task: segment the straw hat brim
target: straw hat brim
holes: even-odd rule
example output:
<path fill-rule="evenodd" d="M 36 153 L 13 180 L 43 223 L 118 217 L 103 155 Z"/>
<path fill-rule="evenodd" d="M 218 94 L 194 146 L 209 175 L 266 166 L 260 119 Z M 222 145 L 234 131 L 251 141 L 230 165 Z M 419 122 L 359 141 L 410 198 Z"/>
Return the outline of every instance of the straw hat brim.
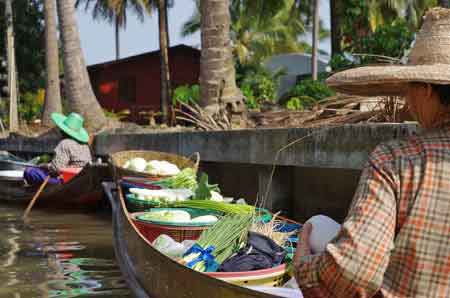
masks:
<path fill-rule="evenodd" d="M 89 139 L 89 135 L 85 128 L 81 127 L 79 131 L 75 131 L 66 125 L 65 125 L 64 121 L 68 118 L 64 115 L 59 113 L 52 113 L 51 117 L 53 121 L 57 126 L 58 127 L 67 134 L 76 140 L 82 143 L 88 143 Z"/>
<path fill-rule="evenodd" d="M 364 96 L 405 96 L 407 84 L 411 82 L 421 82 L 435 84 L 450 84 L 450 65 L 446 64 L 434 64 L 432 65 L 409 65 L 369 66 L 356 68 L 343 71 L 335 74 L 328 78 L 326 82 L 330 87 L 339 92 L 349 94 Z"/>

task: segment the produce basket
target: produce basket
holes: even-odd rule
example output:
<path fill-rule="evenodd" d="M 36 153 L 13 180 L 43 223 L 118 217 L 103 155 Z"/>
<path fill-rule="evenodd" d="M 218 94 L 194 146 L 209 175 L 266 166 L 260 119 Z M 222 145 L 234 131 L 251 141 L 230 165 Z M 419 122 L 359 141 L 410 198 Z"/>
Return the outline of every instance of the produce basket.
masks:
<path fill-rule="evenodd" d="M 131 218 L 138 229 L 144 236 L 148 240 L 152 242 L 159 236 L 162 234 L 166 234 L 178 242 L 181 242 L 185 240 L 197 240 L 200 236 L 203 231 L 209 228 L 212 224 L 199 223 L 193 224 L 195 223 L 186 224 L 182 226 L 174 223 L 161 223 L 146 221 L 139 218 L 146 213 L 144 212 L 137 212 L 131 214 Z M 183 210 L 188 211 L 191 215 L 193 217 L 210 214 L 215 214 L 211 211 L 206 211 L 187 208 L 178 208 L 179 210 Z M 154 210 L 163 210 L 166 208 L 155 208 Z"/>
<path fill-rule="evenodd" d="M 164 152 L 152 151 L 121 151 L 115 153 L 110 156 L 110 162 L 116 181 L 122 178 L 127 176 L 132 177 L 142 177 L 146 178 L 150 180 L 159 180 L 168 177 L 166 176 L 158 176 L 152 175 L 148 173 L 125 169 L 124 166 L 127 161 L 133 158 L 142 158 L 147 161 L 154 160 L 161 160 L 169 162 L 175 164 L 181 170 L 188 167 L 192 168 L 197 172 L 200 160 L 200 157 L 198 153 L 192 155 L 193 160 L 189 158 L 179 155 Z"/>
<path fill-rule="evenodd" d="M 276 267 L 271 268 L 267 269 L 258 270 L 243 272 L 210 272 L 204 273 L 211 277 L 217 278 L 230 283 L 240 286 L 262 286 L 277 287 L 282 285 L 289 280 L 291 276 L 290 276 L 287 264 L 283 264 Z"/>

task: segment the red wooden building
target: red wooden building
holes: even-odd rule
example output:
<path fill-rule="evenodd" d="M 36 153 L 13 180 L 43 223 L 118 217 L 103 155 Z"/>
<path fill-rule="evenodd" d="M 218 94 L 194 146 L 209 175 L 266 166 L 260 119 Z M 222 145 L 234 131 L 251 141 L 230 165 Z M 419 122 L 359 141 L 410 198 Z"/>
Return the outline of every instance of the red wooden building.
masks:
<path fill-rule="evenodd" d="M 160 62 L 159 51 L 155 51 L 118 60 L 89 66 L 88 70 L 93 88 L 99 102 L 105 110 L 117 112 L 124 110 L 130 110 L 130 120 L 138 122 L 143 119 L 140 116 L 142 111 L 151 111 L 156 112 L 160 110 Z M 184 45 L 180 45 L 169 48 L 169 56 L 172 88 L 182 85 L 187 85 L 198 84 L 199 73 L 200 69 L 200 50 Z"/>

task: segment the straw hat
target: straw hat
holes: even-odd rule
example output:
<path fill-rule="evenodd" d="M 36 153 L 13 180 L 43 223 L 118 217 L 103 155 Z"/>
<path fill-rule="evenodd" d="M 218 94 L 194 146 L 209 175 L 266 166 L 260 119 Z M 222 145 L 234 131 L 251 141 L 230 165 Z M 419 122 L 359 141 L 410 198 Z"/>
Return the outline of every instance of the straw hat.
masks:
<path fill-rule="evenodd" d="M 422 28 L 417 35 L 415 44 L 409 56 L 407 65 L 394 65 L 372 66 L 361 67 L 343 71 L 332 76 L 327 80 L 327 84 L 332 88 L 339 92 L 365 96 L 396 95 L 401 96 L 405 94 L 406 88 L 408 82 L 420 82 L 436 84 L 450 84 L 450 9 L 438 8 L 434 8 L 429 10 L 426 14 Z"/>
<path fill-rule="evenodd" d="M 82 116 L 76 113 L 71 113 L 67 116 L 55 112 L 51 114 L 52 121 L 63 131 L 68 135 L 74 139 L 82 143 L 87 143 L 89 139 L 89 135 L 83 126 L 84 120 Z"/>

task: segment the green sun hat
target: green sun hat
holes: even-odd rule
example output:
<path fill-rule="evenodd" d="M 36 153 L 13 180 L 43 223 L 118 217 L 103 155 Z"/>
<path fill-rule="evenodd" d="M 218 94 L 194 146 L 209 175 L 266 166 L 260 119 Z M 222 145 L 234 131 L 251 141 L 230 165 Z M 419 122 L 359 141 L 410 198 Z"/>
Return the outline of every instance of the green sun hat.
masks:
<path fill-rule="evenodd" d="M 84 120 L 82 116 L 76 113 L 71 113 L 67 116 L 55 112 L 50 115 L 53 121 L 60 129 L 73 138 L 78 141 L 84 143 L 88 143 L 89 137 L 88 133 L 83 126 Z"/>

